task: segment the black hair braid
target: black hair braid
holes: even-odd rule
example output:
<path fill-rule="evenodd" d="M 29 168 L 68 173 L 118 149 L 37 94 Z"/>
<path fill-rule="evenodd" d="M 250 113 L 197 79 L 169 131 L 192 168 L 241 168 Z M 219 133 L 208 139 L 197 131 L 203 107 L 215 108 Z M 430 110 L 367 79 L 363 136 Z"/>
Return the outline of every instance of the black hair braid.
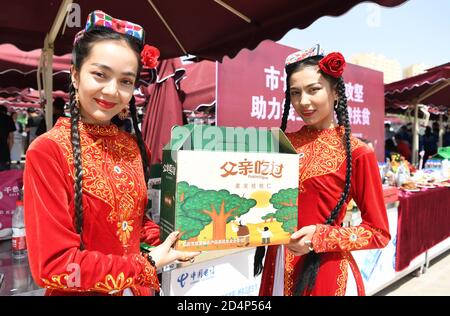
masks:
<path fill-rule="evenodd" d="M 344 126 L 345 130 L 344 136 L 346 155 L 346 175 L 344 191 L 341 195 L 340 200 L 327 219 L 326 224 L 329 225 L 333 223 L 336 219 L 340 211 L 348 196 L 350 188 L 351 182 L 352 163 L 351 144 L 351 129 L 348 116 L 347 103 L 345 92 L 345 85 L 341 76 L 338 81 L 337 87 L 338 93 L 338 103 L 336 107 L 336 111 L 338 119 L 339 125 Z"/>
<path fill-rule="evenodd" d="M 290 90 L 288 86 L 286 87 L 285 96 L 285 100 L 283 112 L 282 120 L 280 128 L 283 132 L 286 130 L 287 126 L 288 117 L 291 103 L 290 96 Z M 289 77 L 291 76 L 287 76 L 286 80 L 287 84 L 289 81 Z"/>
<path fill-rule="evenodd" d="M 130 101 L 129 105 L 130 115 L 132 120 L 133 126 L 137 139 L 138 146 L 140 151 L 143 165 L 143 170 L 145 179 L 146 187 L 148 182 L 150 178 L 150 165 L 144 141 L 140 130 L 138 124 L 136 109 L 135 101 L 135 97 L 133 96 Z"/>
<path fill-rule="evenodd" d="M 345 93 L 345 83 L 341 76 L 338 80 L 336 88 L 338 92 L 338 102 L 335 109 L 337 116 L 339 125 L 344 126 L 345 130 L 344 136 L 346 155 L 346 174 L 344 190 L 336 206 L 332 211 L 325 223 L 327 225 L 331 225 L 336 219 L 349 194 L 351 182 L 352 163 L 351 146 L 351 129 L 348 116 L 347 105 L 347 101 Z M 311 291 L 315 284 L 321 259 L 319 254 L 318 254 L 311 250 L 306 256 L 304 263 L 304 269 L 300 275 L 299 275 L 295 285 L 294 295 L 302 295 L 305 289 Z"/>
<path fill-rule="evenodd" d="M 82 189 L 82 179 L 83 173 L 82 166 L 81 151 L 80 136 L 78 127 L 78 123 L 80 119 L 80 111 L 76 99 L 76 94 L 75 87 L 71 83 L 69 90 L 70 101 L 71 125 L 71 138 L 73 158 L 74 162 L 75 174 L 74 184 L 75 200 L 75 225 L 77 233 L 80 235 L 80 249 L 83 250 L 84 246 L 82 241 L 83 221 Z"/>
<path fill-rule="evenodd" d="M 255 277 L 262 273 L 263 269 L 263 260 L 265 256 L 266 248 L 265 246 L 258 246 L 255 251 L 254 260 L 254 277 Z"/>

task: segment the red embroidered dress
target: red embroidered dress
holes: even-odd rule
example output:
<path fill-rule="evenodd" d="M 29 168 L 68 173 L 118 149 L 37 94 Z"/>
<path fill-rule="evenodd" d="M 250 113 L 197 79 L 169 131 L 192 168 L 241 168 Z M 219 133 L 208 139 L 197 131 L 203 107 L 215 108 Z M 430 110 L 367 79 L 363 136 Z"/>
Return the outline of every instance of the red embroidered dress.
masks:
<path fill-rule="evenodd" d="M 74 171 L 70 127 L 70 119 L 60 118 L 52 130 L 36 139 L 27 151 L 24 179 L 24 197 L 25 217 L 30 266 L 33 277 L 40 286 L 47 288 L 46 295 L 89 295 L 114 294 L 121 295 L 125 289 L 130 289 L 134 295 L 150 295 L 150 288 L 160 289 L 155 269 L 140 253 L 141 238 L 158 243 L 159 228 L 152 222 L 147 222 L 147 233 L 154 236 L 141 236 L 144 209 L 147 199 L 146 188 L 139 149 L 135 139 L 128 134 L 119 130 L 116 125 L 103 126 L 80 123 L 80 139 L 82 151 L 83 183 L 83 241 L 86 250 L 80 251 L 80 236 L 76 231 L 74 224 Z"/>
<path fill-rule="evenodd" d="M 287 135 L 297 152 L 304 155 L 300 158 L 300 184 L 298 201 L 299 211 L 298 228 L 305 226 L 319 224 L 312 240 L 314 251 L 321 254 L 321 263 L 314 288 L 309 295 L 345 295 L 348 275 L 348 265 L 352 269 L 359 295 L 364 295 L 363 281 L 357 265 L 350 252 L 354 250 L 364 249 L 381 248 L 386 246 L 390 239 L 387 216 L 383 197 L 380 177 L 376 158 L 374 152 L 362 142 L 355 138 L 351 138 L 352 152 L 352 168 L 351 187 L 349 196 L 333 225 L 323 225 L 337 203 L 345 185 L 346 159 L 345 149 L 342 143 L 344 131 L 343 127 L 321 130 L 314 130 L 304 126 L 300 131 Z M 304 256 L 293 256 L 285 246 L 284 287 L 284 295 L 293 295 L 293 288 L 298 272 L 302 267 Z M 272 295 L 274 283 L 275 261 L 278 246 L 270 246 L 267 251 L 260 290 L 260 295 Z M 346 212 L 347 204 L 353 198 L 361 211 L 362 222 L 359 226 L 349 227 L 341 227 Z"/>

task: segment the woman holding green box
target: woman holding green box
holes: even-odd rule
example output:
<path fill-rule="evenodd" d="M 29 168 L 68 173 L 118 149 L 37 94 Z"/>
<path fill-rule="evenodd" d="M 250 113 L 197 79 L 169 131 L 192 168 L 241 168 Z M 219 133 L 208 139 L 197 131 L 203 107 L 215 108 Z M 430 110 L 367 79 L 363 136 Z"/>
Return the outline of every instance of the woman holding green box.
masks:
<path fill-rule="evenodd" d="M 331 53 L 325 56 L 318 45 L 308 50 L 297 52 L 287 57 L 285 67 L 287 75 L 284 112 L 281 129 L 285 131 L 289 111 L 291 104 L 306 124 L 298 131 L 287 135 L 297 152 L 301 153 L 298 204 L 298 231 L 292 234 L 289 244 L 281 246 L 269 246 L 265 260 L 260 291 L 260 295 L 350 295 L 348 289 L 356 287 L 358 295 L 364 295 L 364 286 L 362 278 L 351 251 L 363 249 L 384 248 L 390 240 L 386 210 L 383 197 L 381 181 L 374 152 L 364 143 L 352 136 L 348 116 L 344 81 L 342 75 L 346 62 L 340 53 Z M 361 211 L 362 224 L 352 227 L 341 227 L 347 206 L 352 197 Z M 264 248 L 259 247 L 255 256 L 255 274 L 261 273 Z"/>

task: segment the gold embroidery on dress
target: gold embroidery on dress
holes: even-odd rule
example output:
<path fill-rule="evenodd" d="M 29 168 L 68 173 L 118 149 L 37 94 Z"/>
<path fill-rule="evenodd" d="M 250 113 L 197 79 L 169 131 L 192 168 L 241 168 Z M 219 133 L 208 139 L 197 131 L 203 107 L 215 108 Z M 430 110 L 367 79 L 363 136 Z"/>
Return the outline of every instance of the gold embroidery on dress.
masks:
<path fill-rule="evenodd" d="M 342 261 L 341 259 L 339 267 L 340 269 L 340 274 L 337 279 L 337 287 L 338 287 L 335 293 L 335 296 L 344 296 L 345 294 L 348 277 L 348 257 L 347 253 L 344 253 L 343 256 Z"/>
<path fill-rule="evenodd" d="M 300 183 L 310 178 L 335 172 L 340 168 L 346 157 L 345 149 L 342 142 L 343 132 L 343 127 L 318 131 L 303 127 L 298 133 L 287 134 L 292 144 L 298 153 L 304 154 L 300 164 Z M 364 143 L 357 139 L 352 137 L 351 140 L 352 151 L 364 145 Z"/>
<path fill-rule="evenodd" d="M 286 248 L 285 253 L 285 265 L 284 286 L 284 295 L 287 296 L 292 296 L 293 294 L 294 278 L 294 264 L 293 264 L 295 256 L 288 250 Z"/>
<path fill-rule="evenodd" d="M 133 221 L 142 217 L 147 196 L 146 188 L 142 168 L 142 162 L 139 155 L 139 148 L 132 137 L 124 133 L 120 133 L 116 125 L 103 126 L 80 123 L 79 127 L 80 133 L 80 142 L 82 150 L 83 182 L 83 191 L 88 192 L 112 207 L 107 219 L 114 226 L 120 242 L 127 252 L 132 231 L 140 233 L 132 228 Z M 72 147 L 70 136 L 70 119 L 59 119 L 52 132 L 45 134 L 48 138 L 54 140 L 60 147 L 68 163 L 70 175 L 74 178 L 74 173 Z"/>
<path fill-rule="evenodd" d="M 56 275 L 52 276 L 50 280 L 43 278 L 41 279 L 44 284 L 46 288 L 68 289 L 68 287 L 65 283 L 67 282 L 68 274 L 69 273 L 62 273 L 64 274 Z"/>
<path fill-rule="evenodd" d="M 116 279 L 111 275 L 110 274 L 106 275 L 104 282 L 97 282 L 95 285 L 95 290 L 100 292 L 104 292 L 109 294 L 111 295 L 116 294 L 124 289 L 132 287 L 133 283 L 133 279 L 134 278 L 130 277 L 126 279 L 123 272 L 121 272 Z"/>
<path fill-rule="evenodd" d="M 344 227 L 337 227 L 318 224 L 316 232 L 313 237 L 313 241 L 314 247 L 317 252 L 336 251 L 336 250 L 349 251 L 361 249 L 368 245 L 373 235 L 372 231 L 362 226 L 357 226 L 342 228 Z"/>

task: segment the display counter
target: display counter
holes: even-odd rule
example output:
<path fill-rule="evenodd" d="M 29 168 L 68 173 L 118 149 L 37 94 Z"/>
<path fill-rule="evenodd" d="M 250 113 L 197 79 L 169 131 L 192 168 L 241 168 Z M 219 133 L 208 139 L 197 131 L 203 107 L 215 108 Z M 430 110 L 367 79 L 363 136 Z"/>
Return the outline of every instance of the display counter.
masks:
<path fill-rule="evenodd" d="M 398 192 L 398 201 L 387 203 L 387 209 L 391 239 L 388 245 L 382 249 L 365 250 L 352 252 L 363 276 L 367 295 L 372 295 L 376 293 L 414 271 L 418 277 L 427 270 L 430 260 L 450 249 L 450 223 L 448 219 L 450 215 L 450 188 L 434 188 L 417 192 Z M 385 202 L 387 195 L 385 189 Z"/>

